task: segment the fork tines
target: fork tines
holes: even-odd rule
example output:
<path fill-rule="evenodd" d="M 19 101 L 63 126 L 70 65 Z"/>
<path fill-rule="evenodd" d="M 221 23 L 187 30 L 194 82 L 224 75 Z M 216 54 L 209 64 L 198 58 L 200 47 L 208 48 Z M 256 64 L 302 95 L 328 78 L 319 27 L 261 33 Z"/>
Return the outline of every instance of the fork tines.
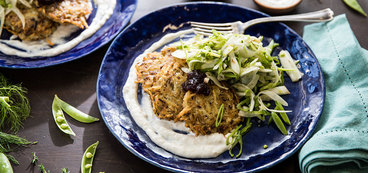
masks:
<path fill-rule="evenodd" d="M 192 22 L 188 22 L 191 24 L 192 28 L 196 34 L 200 34 L 203 35 L 208 36 L 212 34 L 212 30 L 215 30 L 222 33 L 231 33 L 233 32 L 233 28 L 231 23 L 210 23 L 194 22 L 190 21 Z"/>

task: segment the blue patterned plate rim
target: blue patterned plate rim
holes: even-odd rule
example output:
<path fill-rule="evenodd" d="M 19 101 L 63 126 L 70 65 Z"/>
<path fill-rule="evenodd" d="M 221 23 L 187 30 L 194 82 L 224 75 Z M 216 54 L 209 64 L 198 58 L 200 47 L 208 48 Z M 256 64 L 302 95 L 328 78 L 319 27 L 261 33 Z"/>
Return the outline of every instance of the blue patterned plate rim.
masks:
<path fill-rule="evenodd" d="M 98 106 L 102 117 L 106 125 L 110 131 L 118 140 L 122 145 L 135 155 L 143 160 L 156 166 L 170 171 L 180 172 L 184 172 L 199 171 L 194 168 L 190 170 L 186 170 L 169 165 L 165 165 L 161 164 L 156 160 L 149 158 L 141 153 L 131 146 L 128 145 L 122 138 L 118 136 L 117 131 L 111 127 L 107 119 L 108 115 L 104 113 L 105 106 L 103 101 L 101 100 L 103 96 L 101 94 L 105 89 L 101 88 L 101 83 L 104 83 L 103 76 L 106 71 L 104 71 L 104 66 L 110 64 L 109 60 L 111 60 L 110 55 L 114 48 L 115 44 L 118 44 L 118 40 L 123 37 L 130 32 L 129 29 L 134 27 L 151 15 L 157 14 L 173 8 L 186 6 L 205 5 L 215 5 L 227 7 L 232 8 L 239 8 L 240 10 L 249 11 L 253 13 L 257 14 L 261 16 L 270 16 L 266 14 L 249 8 L 221 2 L 190 2 L 188 3 L 179 3 L 167 6 L 152 12 L 142 17 L 135 22 L 131 24 L 126 28 L 115 38 L 113 42 L 110 46 L 103 60 L 101 65 L 97 82 L 97 96 Z M 277 25 L 281 25 L 283 27 L 294 36 L 303 43 L 304 48 L 311 57 L 314 63 L 314 67 L 311 68 L 318 71 L 312 72 L 311 76 L 316 75 L 318 76 L 316 80 L 317 86 L 320 84 L 317 99 L 319 101 L 318 109 L 315 115 L 310 115 L 312 116 L 308 125 L 310 125 L 307 130 L 307 132 L 302 138 L 302 140 L 298 141 L 294 147 L 286 153 L 266 164 L 258 166 L 254 169 L 248 170 L 227 170 L 225 171 L 238 172 L 249 172 L 259 171 L 264 169 L 269 168 L 281 162 L 292 155 L 297 152 L 300 147 L 307 141 L 314 131 L 323 109 L 324 103 L 325 93 L 325 89 L 324 80 L 319 63 L 314 54 L 309 47 L 298 34 L 286 25 L 281 23 L 277 23 Z M 310 92 L 314 92 L 317 87 L 313 85 Z M 113 100 L 116 101 L 115 99 L 118 99 L 115 94 Z M 127 57 L 131 59 L 135 59 L 135 55 L 134 57 Z M 234 160 L 236 163 L 242 160 Z M 136 124 L 133 125 L 137 126 Z"/>
<path fill-rule="evenodd" d="M 112 15 L 108 20 L 95 34 L 90 37 L 86 39 L 70 50 L 66 52 L 60 54 L 56 56 L 48 57 L 21 58 L 23 57 L 6 55 L 0 52 L 0 67 L 6 68 L 19 69 L 29 69 L 40 68 L 57 65 L 72 61 L 83 57 L 97 50 L 108 43 L 128 24 L 136 9 L 137 4 L 137 0 L 117 0 L 116 6 Z M 16 60 L 11 60 L 11 58 L 16 58 Z M 78 46 L 83 44 L 83 47 L 79 47 Z M 102 32 L 103 28 L 105 30 L 103 34 Z M 107 35 L 107 37 L 103 38 L 104 35 Z M 109 24 L 113 24 L 113 26 L 109 26 Z M 74 50 L 78 47 L 78 51 Z M 95 9 L 94 11 L 92 14 L 95 14 Z M 97 33 L 99 36 L 95 37 Z M 113 27 L 115 29 L 110 29 Z"/>

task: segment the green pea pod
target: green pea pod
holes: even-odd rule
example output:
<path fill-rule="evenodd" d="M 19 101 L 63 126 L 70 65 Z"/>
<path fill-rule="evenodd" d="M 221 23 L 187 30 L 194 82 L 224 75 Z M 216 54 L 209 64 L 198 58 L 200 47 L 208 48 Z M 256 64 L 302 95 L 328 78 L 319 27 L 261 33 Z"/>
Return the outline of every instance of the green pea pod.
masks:
<path fill-rule="evenodd" d="M 280 118 L 275 112 L 271 112 L 272 119 L 275 123 L 276 125 L 282 133 L 282 134 L 287 135 L 288 133 L 283 123 Z"/>
<path fill-rule="evenodd" d="M 357 1 L 358 0 L 343 0 L 345 4 L 354 10 L 365 16 L 367 16 L 367 15 Z"/>
<path fill-rule="evenodd" d="M 57 97 L 59 96 L 55 95 L 55 98 L 59 104 L 62 110 L 70 116 L 76 120 L 83 123 L 91 123 L 97 121 L 99 121 L 99 119 L 91 116 L 82 112 L 74 107 L 65 102 L 59 98 Z"/>
<path fill-rule="evenodd" d="M 5 155 L 6 154 L 0 153 L 0 172 L 3 173 L 13 173 L 13 170 L 11 164 L 8 159 Z"/>
<path fill-rule="evenodd" d="M 55 122 L 59 129 L 63 132 L 67 134 L 75 136 L 75 133 L 74 133 L 69 125 L 66 120 L 63 112 L 56 97 L 55 97 L 52 104 L 52 111 Z"/>
<path fill-rule="evenodd" d="M 99 141 L 97 141 L 97 142 L 89 146 L 84 153 L 83 158 L 82 156 L 81 169 L 81 173 L 91 173 L 92 169 L 92 165 L 93 161 Z"/>

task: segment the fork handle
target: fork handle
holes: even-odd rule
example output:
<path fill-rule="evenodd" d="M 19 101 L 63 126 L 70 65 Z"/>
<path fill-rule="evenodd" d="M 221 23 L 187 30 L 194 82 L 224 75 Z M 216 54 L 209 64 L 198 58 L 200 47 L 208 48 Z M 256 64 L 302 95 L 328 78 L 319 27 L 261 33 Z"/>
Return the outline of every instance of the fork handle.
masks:
<path fill-rule="evenodd" d="M 248 27 L 259 23 L 271 22 L 288 21 L 294 21 L 311 22 L 315 22 L 328 21 L 333 19 L 333 15 L 334 15 L 333 11 L 329 8 L 328 8 L 318 11 L 300 14 L 292 15 L 288 15 L 272 17 L 268 17 L 258 18 L 242 24 L 242 30 L 244 30 Z"/>

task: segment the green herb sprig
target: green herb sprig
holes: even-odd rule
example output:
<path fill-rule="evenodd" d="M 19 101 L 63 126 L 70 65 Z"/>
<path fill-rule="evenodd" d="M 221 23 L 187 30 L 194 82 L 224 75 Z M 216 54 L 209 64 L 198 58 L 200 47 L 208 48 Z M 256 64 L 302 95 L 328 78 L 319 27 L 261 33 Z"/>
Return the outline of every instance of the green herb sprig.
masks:
<path fill-rule="evenodd" d="M 37 157 L 35 152 L 32 153 L 33 158 L 31 163 L 34 165 L 35 165 L 38 160 L 38 157 Z"/>
<path fill-rule="evenodd" d="M 0 130 L 4 132 L 4 129 L 9 128 L 11 132 L 17 133 L 22 126 L 22 121 L 29 117 L 30 113 L 30 106 L 28 98 L 25 95 L 28 91 L 19 84 L 15 85 L 14 84 L 10 84 L 4 76 L 0 73 Z"/>
<path fill-rule="evenodd" d="M 62 173 L 69 173 L 71 172 L 67 169 L 69 168 L 62 168 L 61 171 L 62 169 Z"/>
<path fill-rule="evenodd" d="M 35 144 L 38 142 L 31 142 L 26 139 L 22 138 L 18 136 L 1 132 L 0 133 L 0 153 L 7 153 L 13 151 L 12 146 L 15 145 L 19 147 L 21 146 L 25 146 L 31 144 Z M 8 154 L 6 154 L 6 155 L 11 162 L 15 164 L 19 164 L 19 162 L 12 156 Z"/>
<path fill-rule="evenodd" d="M 41 172 L 42 173 L 50 173 L 50 171 L 46 171 L 46 170 L 43 164 L 41 163 L 39 166 L 39 168 Z"/>

